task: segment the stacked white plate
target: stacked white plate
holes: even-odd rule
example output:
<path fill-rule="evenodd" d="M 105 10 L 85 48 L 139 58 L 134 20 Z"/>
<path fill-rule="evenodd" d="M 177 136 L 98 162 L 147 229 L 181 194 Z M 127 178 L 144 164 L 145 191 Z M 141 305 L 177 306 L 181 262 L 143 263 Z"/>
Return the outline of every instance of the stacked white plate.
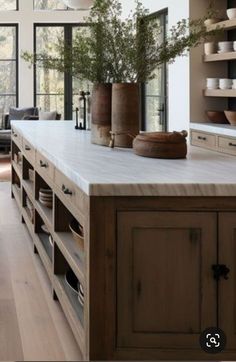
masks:
<path fill-rule="evenodd" d="M 39 202 L 45 206 L 51 209 L 53 204 L 53 193 L 51 189 L 45 189 L 41 188 L 39 191 Z"/>
<path fill-rule="evenodd" d="M 206 83 L 206 88 L 209 89 L 218 89 L 219 87 L 219 78 L 207 78 Z"/>
<path fill-rule="evenodd" d="M 219 42 L 218 45 L 218 53 L 223 53 L 232 52 L 233 50 L 233 41 L 222 41 L 224 42 Z"/>

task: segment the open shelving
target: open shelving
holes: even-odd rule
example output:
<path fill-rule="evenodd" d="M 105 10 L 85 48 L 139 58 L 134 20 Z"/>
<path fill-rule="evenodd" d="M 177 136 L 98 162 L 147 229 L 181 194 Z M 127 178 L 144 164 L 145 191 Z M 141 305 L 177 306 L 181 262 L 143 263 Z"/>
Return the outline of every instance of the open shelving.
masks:
<path fill-rule="evenodd" d="M 31 158 L 27 157 L 23 145 L 21 150 L 12 138 L 12 194 L 15 199 L 20 210 L 21 216 L 29 233 L 32 238 L 35 253 L 38 255 L 48 275 L 54 294 L 58 299 L 71 326 L 76 339 L 84 357 L 88 356 L 87 355 L 85 339 L 86 323 L 87 318 L 85 315 L 88 309 L 84 310 L 79 301 L 77 295 L 75 295 L 65 280 L 65 274 L 69 268 L 75 275 L 81 285 L 87 284 L 85 261 L 86 257 L 86 252 L 80 249 L 76 243 L 70 230 L 69 225 L 73 218 L 78 218 L 70 208 L 70 203 L 66 206 L 57 193 L 57 187 L 53 188 L 52 180 L 47 178 L 47 173 L 43 174 L 37 168 L 37 163 Z M 52 208 L 49 208 L 41 203 L 39 195 L 40 189 L 47 189 L 52 190 L 53 199 Z M 18 159 L 18 154 L 22 155 L 22 160 L 20 165 L 16 162 Z M 48 233 L 41 226 L 46 225 Z M 52 237 L 49 241 L 49 235 Z"/>

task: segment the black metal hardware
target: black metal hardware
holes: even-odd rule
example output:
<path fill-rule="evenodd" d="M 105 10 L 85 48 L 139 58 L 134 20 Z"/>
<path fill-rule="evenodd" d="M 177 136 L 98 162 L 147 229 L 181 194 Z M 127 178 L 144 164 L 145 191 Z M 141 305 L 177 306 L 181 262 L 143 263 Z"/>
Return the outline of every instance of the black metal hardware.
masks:
<path fill-rule="evenodd" d="M 234 147 L 236 147 L 236 144 L 232 143 L 229 143 L 229 146 Z"/>
<path fill-rule="evenodd" d="M 206 137 L 198 136 L 198 139 L 204 141 L 208 140 L 207 139 Z"/>
<path fill-rule="evenodd" d="M 41 160 L 40 161 L 40 167 L 45 168 L 49 167 L 47 166 L 49 165 Z"/>
<path fill-rule="evenodd" d="M 221 277 L 226 280 L 230 279 L 229 278 L 228 275 L 230 271 L 230 270 L 226 265 L 222 264 L 215 264 L 217 265 L 212 265 L 213 275 L 215 280 L 219 281 Z"/>
<path fill-rule="evenodd" d="M 29 146 L 25 145 L 25 149 L 26 151 L 30 151 L 31 149 Z"/>
<path fill-rule="evenodd" d="M 67 189 L 65 185 L 62 185 L 62 190 L 65 195 L 72 195 L 73 194 L 72 191 L 71 192 L 68 188 Z"/>

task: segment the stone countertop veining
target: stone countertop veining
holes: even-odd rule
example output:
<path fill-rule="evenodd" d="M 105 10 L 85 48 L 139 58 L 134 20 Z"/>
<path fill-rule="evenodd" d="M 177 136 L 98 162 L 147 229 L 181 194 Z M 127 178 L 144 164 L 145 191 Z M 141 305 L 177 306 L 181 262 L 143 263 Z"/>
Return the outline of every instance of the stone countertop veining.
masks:
<path fill-rule="evenodd" d="M 235 157 L 201 149 L 196 147 L 189 147 L 188 159 L 174 160 L 152 159 L 136 156 L 132 150 L 102 147 L 90 144 L 90 131 L 75 131 L 74 122 L 68 121 L 13 121 L 13 126 L 21 135 L 46 157 L 63 173 L 83 190 L 87 195 L 100 196 L 236 196 L 236 161 Z"/>

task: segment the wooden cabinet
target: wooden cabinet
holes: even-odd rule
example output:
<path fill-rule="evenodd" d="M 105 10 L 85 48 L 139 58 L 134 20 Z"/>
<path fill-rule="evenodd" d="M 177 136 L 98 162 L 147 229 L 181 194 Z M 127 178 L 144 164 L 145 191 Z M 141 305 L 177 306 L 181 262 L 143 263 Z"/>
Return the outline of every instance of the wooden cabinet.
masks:
<path fill-rule="evenodd" d="M 199 350 L 199 335 L 205 329 L 217 325 L 225 331 L 228 339 L 228 349 L 233 349 L 236 345 L 235 321 L 234 316 L 236 289 L 235 271 L 236 257 L 236 213 L 196 212 L 131 212 L 118 213 L 118 238 L 117 293 L 118 299 L 117 318 L 118 324 L 117 343 L 120 348 L 158 348 L 162 350 L 174 349 L 179 350 L 188 349 Z M 222 278 L 217 282 L 214 278 L 212 265 L 225 264 L 230 270 L 228 281 Z"/>
<path fill-rule="evenodd" d="M 201 131 L 195 130 L 191 130 L 190 136 L 191 138 L 191 144 L 194 146 L 202 147 L 203 148 L 210 149 L 215 151 L 224 153 L 236 156 L 236 137 L 223 136 L 216 134 Z"/>
<path fill-rule="evenodd" d="M 236 213 L 221 213 L 219 216 L 219 248 L 218 252 L 219 258 L 219 264 L 227 265 L 230 270 L 227 280 L 222 279 L 219 283 L 218 308 L 219 306 L 219 326 L 225 331 L 227 338 L 227 348 L 235 351 L 236 345 L 236 318 L 235 314 L 236 298 Z"/>
<path fill-rule="evenodd" d="M 213 149 L 213 151 L 216 147 L 216 136 L 213 134 L 208 133 L 199 131 L 191 131 L 191 141 L 192 145 L 199 146 L 205 148 Z"/>
<path fill-rule="evenodd" d="M 49 277 L 49 282 L 62 307 L 81 350 L 84 360 L 208 360 L 213 358 L 201 350 L 199 344 L 199 335 L 205 328 L 219 325 L 226 333 L 228 339 L 227 350 L 221 354 L 221 360 L 236 360 L 236 320 L 235 316 L 236 292 L 236 197 L 166 197 L 90 196 L 86 194 L 69 178 L 25 139 L 23 134 L 17 133 L 17 138 L 12 134 L 12 194 L 15 198 L 22 218 L 33 240 L 32 246 L 40 258 Z M 73 272 L 84 292 L 84 304 L 80 303 L 77 294 L 69 288 L 65 278 L 68 271 Z M 230 270 L 228 281 L 222 278 L 218 281 L 214 280 L 212 265 L 225 264 Z M 74 240 L 70 227 L 74 219 L 78 222 L 84 233 L 83 247 Z M 48 208 L 40 199 L 40 188 L 51 190 L 53 198 L 52 208 Z M 45 224 L 52 238 L 45 231 Z M 39 167 L 44 164 L 48 167 Z"/>

